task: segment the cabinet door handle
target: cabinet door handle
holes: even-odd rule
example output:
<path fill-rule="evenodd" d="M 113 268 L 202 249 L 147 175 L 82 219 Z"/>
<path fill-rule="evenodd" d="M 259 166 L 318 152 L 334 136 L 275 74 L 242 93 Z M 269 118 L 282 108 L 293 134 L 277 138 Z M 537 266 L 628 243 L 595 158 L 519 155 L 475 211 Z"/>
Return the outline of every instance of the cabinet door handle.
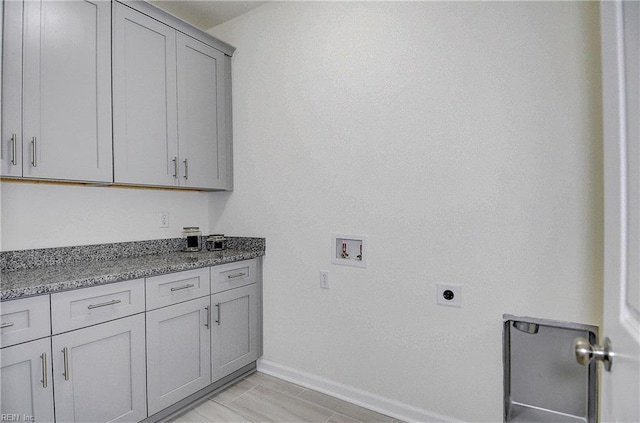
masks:
<path fill-rule="evenodd" d="M 207 319 L 206 317 L 205 327 L 208 329 L 210 329 L 211 321 L 211 311 L 210 306 L 206 306 L 205 309 L 207 313 Z"/>
<path fill-rule="evenodd" d="M 14 323 L 12 322 L 8 322 L 0 324 L 0 329 L 8 328 L 9 327 L 14 326 Z"/>
<path fill-rule="evenodd" d="M 220 304 L 221 303 L 219 303 L 215 305 L 217 308 L 217 318 L 216 323 L 217 323 L 219 327 L 221 323 L 220 305 Z"/>
<path fill-rule="evenodd" d="M 178 287 L 175 287 L 171 288 L 171 292 L 177 291 L 194 287 L 196 285 L 192 284 L 186 284 L 186 285 Z"/>
<path fill-rule="evenodd" d="M 174 157 L 172 160 L 174 167 L 173 177 L 176 178 L 177 178 L 178 169 L 176 168 L 178 167 L 177 162 L 177 157 Z"/>
<path fill-rule="evenodd" d="M 246 276 L 246 273 L 241 273 L 243 272 L 236 274 L 232 275 L 228 275 L 228 279 L 232 279 Z"/>
<path fill-rule="evenodd" d="M 185 171 L 184 177 L 186 181 L 187 179 L 188 181 L 188 160 L 186 159 L 183 160 Z"/>
<path fill-rule="evenodd" d="M 37 167 L 37 138 L 35 137 L 33 137 L 31 142 L 32 152 L 32 159 L 31 163 L 33 167 Z"/>
<path fill-rule="evenodd" d="M 70 376 L 69 372 L 68 363 L 68 348 L 66 347 L 62 349 L 63 357 L 63 363 L 64 367 L 63 374 L 65 380 L 68 381 Z"/>
<path fill-rule="evenodd" d="M 47 375 L 47 357 L 46 353 L 41 354 L 42 370 L 42 378 L 41 382 L 43 386 L 43 388 L 47 388 L 48 384 Z"/>
<path fill-rule="evenodd" d="M 102 303 L 89 305 L 88 308 L 89 309 L 94 309 L 96 308 L 108 306 L 116 304 L 121 303 L 121 300 L 117 299 L 115 299 L 110 301 Z"/>
<path fill-rule="evenodd" d="M 13 165 L 17 165 L 17 136 L 16 134 L 12 134 L 11 138 L 12 146 L 12 155 L 11 162 Z"/>

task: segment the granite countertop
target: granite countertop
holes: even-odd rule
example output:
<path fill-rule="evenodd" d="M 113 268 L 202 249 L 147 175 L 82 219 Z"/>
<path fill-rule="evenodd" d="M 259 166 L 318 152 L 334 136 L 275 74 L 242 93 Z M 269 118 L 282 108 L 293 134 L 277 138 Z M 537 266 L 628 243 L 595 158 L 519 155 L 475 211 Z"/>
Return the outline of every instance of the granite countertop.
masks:
<path fill-rule="evenodd" d="M 0 275 L 0 301 L 4 301 L 26 297 L 46 294 L 73 289 L 93 286 L 199 268 L 211 266 L 259 257 L 264 255 L 264 248 L 243 249 L 235 248 L 221 251 L 206 251 L 194 253 L 175 251 L 162 254 L 151 254 L 133 257 L 119 257 L 107 259 L 79 261 L 71 263 L 56 264 L 9 271 L 5 270 Z"/>

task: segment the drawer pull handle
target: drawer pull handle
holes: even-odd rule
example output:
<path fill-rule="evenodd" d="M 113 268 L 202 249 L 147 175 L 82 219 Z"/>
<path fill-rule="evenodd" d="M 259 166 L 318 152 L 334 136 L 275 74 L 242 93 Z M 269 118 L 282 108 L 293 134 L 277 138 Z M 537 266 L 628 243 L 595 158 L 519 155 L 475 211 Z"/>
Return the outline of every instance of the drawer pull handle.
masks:
<path fill-rule="evenodd" d="M 37 167 L 37 138 L 35 137 L 33 137 L 31 142 L 32 152 L 32 159 L 31 163 L 33 167 Z"/>
<path fill-rule="evenodd" d="M 39 357 L 41 357 L 42 367 L 42 380 L 41 380 L 43 388 L 47 388 L 48 384 L 47 375 L 47 357 L 46 353 L 44 353 Z"/>
<path fill-rule="evenodd" d="M 220 303 L 219 303 L 215 305 L 217 308 L 217 318 L 216 323 L 217 323 L 219 327 L 221 323 L 220 307 Z"/>
<path fill-rule="evenodd" d="M 171 288 L 171 290 L 172 292 L 185 289 L 191 288 L 195 286 L 194 284 L 186 284 L 186 285 L 178 287 L 175 287 Z"/>
<path fill-rule="evenodd" d="M 12 165 L 17 165 L 17 138 L 16 134 L 12 134 L 11 138 L 12 146 L 12 156 L 11 161 Z"/>
<path fill-rule="evenodd" d="M 63 374 L 65 381 L 68 381 L 70 376 L 69 374 L 68 361 L 68 348 L 66 347 L 62 349 L 63 357 L 63 361 L 64 367 Z"/>
<path fill-rule="evenodd" d="M 206 317 L 205 327 L 208 329 L 210 329 L 211 323 L 211 311 L 210 306 L 206 306 L 205 308 L 207 313 L 207 319 Z"/>
<path fill-rule="evenodd" d="M 88 309 L 94 309 L 96 308 L 108 306 L 116 304 L 121 303 L 121 300 L 117 299 L 116 299 L 103 303 L 97 304 L 93 304 L 88 306 Z"/>
<path fill-rule="evenodd" d="M 233 279 L 246 276 L 246 273 L 241 272 L 233 275 L 228 275 L 228 279 Z"/>
<path fill-rule="evenodd" d="M 8 322 L 0 324 L 0 329 L 8 328 L 9 327 L 14 326 L 14 323 L 12 322 Z"/>

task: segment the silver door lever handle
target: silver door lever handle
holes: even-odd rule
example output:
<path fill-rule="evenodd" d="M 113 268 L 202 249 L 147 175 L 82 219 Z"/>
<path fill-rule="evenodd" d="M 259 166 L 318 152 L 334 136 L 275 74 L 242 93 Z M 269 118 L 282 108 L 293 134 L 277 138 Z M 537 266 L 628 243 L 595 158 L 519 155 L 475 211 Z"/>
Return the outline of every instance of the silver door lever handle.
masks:
<path fill-rule="evenodd" d="M 605 338 L 604 342 L 602 346 L 596 345 L 594 346 L 590 344 L 588 340 L 582 337 L 579 337 L 574 339 L 573 343 L 575 356 L 577 362 L 582 365 L 588 365 L 594 360 L 603 362 L 606 371 L 611 371 L 613 356 L 611 349 L 611 342 L 609 338 Z"/>

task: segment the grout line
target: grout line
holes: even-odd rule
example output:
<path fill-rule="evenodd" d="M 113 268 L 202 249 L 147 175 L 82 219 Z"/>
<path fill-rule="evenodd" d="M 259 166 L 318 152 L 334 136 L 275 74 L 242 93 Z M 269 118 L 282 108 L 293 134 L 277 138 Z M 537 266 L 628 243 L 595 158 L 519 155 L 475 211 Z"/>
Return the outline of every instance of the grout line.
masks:
<path fill-rule="evenodd" d="M 324 423 L 328 423 L 336 414 L 336 412 L 335 412 L 326 419 Z"/>
<path fill-rule="evenodd" d="M 246 419 L 251 422 L 254 422 L 255 420 L 253 418 L 246 415 L 241 411 L 231 407 L 225 404 L 217 403 L 218 404 L 230 410 L 235 413 L 240 415 Z"/>
<path fill-rule="evenodd" d="M 254 390 L 255 387 L 259 385 L 257 385 L 247 390 L 241 394 L 229 401 L 229 404 L 225 404 L 214 399 L 212 399 L 212 400 L 221 405 L 227 406 L 227 407 L 232 409 L 230 406 L 231 402 L 232 403 L 243 396 L 250 391 Z M 235 409 L 232 410 L 236 411 Z"/>
<path fill-rule="evenodd" d="M 302 391 L 294 395 L 291 395 L 274 388 L 255 382 L 249 380 L 247 381 L 253 383 L 256 385 L 229 402 L 229 404 L 225 404 L 215 401 L 219 404 L 223 405 L 232 410 L 240 414 L 244 415 L 232 406 L 233 403 L 248 392 L 255 389 L 258 385 L 263 388 L 298 400 L 332 412 L 331 416 L 325 422 L 327 422 L 336 415 L 343 416 L 353 421 L 360 422 L 357 418 L 347 415 L 314 401 L 299 397 L 306 392 L 318 392 L 272 376 L 271 377 L 280 381 L 287 385 L 291 385 L 302 388 Z M 366 408 L 347 402 L 349 401 L 339 400 L 358 408 L 362 408 L 369 411 L 373 411 Z M 393 418 L 389 416 L 383 416 L 389 418 L 384 423 L 393 423 Z"/>
<path fill-rule="evenodd" d="M 199 416 L 203 417 L 207 422 L 209 422 L 213 423 L 213 420 L 209 418 L 209 417 L 204 414 L 199 412 L 194 408 L 192 409 L 191 409 L 190 413 L 194 413 L 198 415 Z"/>

